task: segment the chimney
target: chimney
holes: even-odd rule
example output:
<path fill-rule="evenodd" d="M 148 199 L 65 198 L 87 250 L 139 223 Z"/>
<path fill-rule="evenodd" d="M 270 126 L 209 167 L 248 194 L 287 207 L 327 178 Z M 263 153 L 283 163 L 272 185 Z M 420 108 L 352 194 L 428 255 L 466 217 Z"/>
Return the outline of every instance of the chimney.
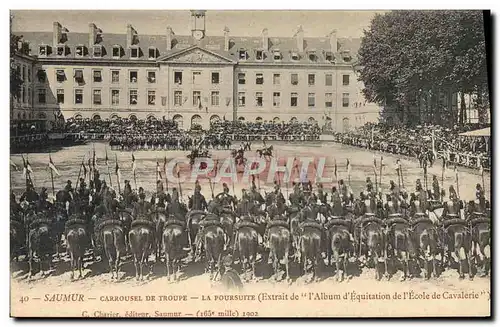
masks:
<path fill-rule="evenodd" d="M 90 23 L 89 26 L 89 51 L 91 51 L 91 50 L 95 44 L 96 40 L 96 30 L 97 28 L 95 24 L 94 23 Z"/>
<path fill-rule="evenodd" d="M 304 50 L 304 34 L 303 30 L 302 25 L 299 25 L 296 33 L 295 36 L 296 39 L 298 52 L 303 52 Z"/>
<path fill-rule="evenodd" d="M 230 31 L 228 27 L 226 26 L 224 29 L 224 51 L 229 51 L 230 42 L 229 33 Z"/>
<path fill-rule="evenodd" d="M 128 49 L 132 46 L 134 41 L 134 37 L 135 31 L 131 24 L 127 24 L 127 49 Z"/>
<path fill-rule="evenodd" d="M 262 31 L 262 48 L 266 51 L 270 50 L 269 49 L 269 44 L 268 29 L 266 28 L 265 27 Z"/>
<path fill-rule="evenodd" d="M 53 46 L 55 49 L 60 42 L 61 38 L 61 29 L 62 27 L 60 23 L 58 22 L 54 22 L 53 25 Z"/>
<path fill-rule="evenodd" d="M 174 33 L 171 27 L 169 25 L 166 30 L 166 50 L 168 51 L 172 50 L 172 45 L 173 37 Z"/>
<path fill-rule="evenodd" d="M 333 29 L 329 35 L 330 43 L 330 48 L 332 53 L 336 53 L 338 52 L 338 48 L 337 31 Z"/>

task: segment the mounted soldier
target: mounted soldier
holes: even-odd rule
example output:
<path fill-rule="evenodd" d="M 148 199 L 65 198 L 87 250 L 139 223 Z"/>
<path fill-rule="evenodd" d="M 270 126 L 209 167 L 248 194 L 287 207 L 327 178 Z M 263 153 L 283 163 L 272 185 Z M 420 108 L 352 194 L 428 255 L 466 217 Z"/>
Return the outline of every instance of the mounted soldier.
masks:
<path fill-rule="evenodd" d="M 125 204 L 127 207 L 131 206 L 131 205 L 133 198 L 133 194 L 129 179 L 124 181 L 123 197 Z"/>
<path fill-rule="evenodd" d="M 237 206 L 235 211 L 236 215 L 240 217 L 240 219 L 245 220 L 249 219 L 252 216 L 256 214 L 256 207 L 255 205 L 248 194 L 246 189 L 242 189 L 242 198 L 238 205 Z"/>
<path fill-rule="evenodd" d="M 371 194 L 374 193 L 373 184 L 370 177 L 367 177 L 366 180 L 366 192 Z"/>
<path fill-rule="evenodd" d="M 207 209 L 207 203 L 205 198 L 201 192 L 201 187 L 198 180 L 195 183 L 194 193 L 192 197 L 189 198 L 189 201 L 188 206 L 189 210 L 203 210 Z"/>
<path fill-rule="evenodd" d="M 317 197 L 318 199 L 321 203 L 326 205 L 327 203 L 327 195 L 323 188 L 323 184 L 321 183 L 317 183 L 317 193 L 318 193 Z"/>
<path fill-rule="evenodd" d="M 22 195 L 20 199 L 20 202 L 24 202 L 25 201 L 29 203 L 35 203 L 37 202 L 39 197 L 34 188 L 31 180 L 28 180 L 26 186 L 26 190 Z"/>
<path fill-rule="evenodd" d="M 392 180 L 390 180 L 390 193 L 398 198 L 402 197 L 401 196 L 401 193 L 399 187 L 394 184 L 396 183 Z"/>
<path fill-rule="evenodd" d="M 48 201 L 47 202 L 48 197 L 47 190 L 45 187 L 42 187 L 42 189 L 40 193 L 39 198 L 37 205 L 37 212 L 47 212 L 51 211 L 53 206 L 51 205 L 53 204 Z"/>
<path fill-rule="evenodd" d="M 265 201 L 264 199 L 257 189 L 257 188 L 255 184 L 255 178 L 253 175 L 252 182 L 250 197 L 252 201 L 260 206 L 261 205 L 265 203 Z"/>
<path fill-rule="evenodd" d="M 177 219 L 181 221 L 184 221 L 186 212 L 185 208 L 182 203 L 181 203 L 179 198 L 179 194 L 176 188 L 172 188 L 172 195 L 171 200 L 168 204 L 166 209 L 169 216 L 172 215 Z"/>
<path fill-rule="evenodd" d="M 298 183 L 293 182 L 293 191 L 289 196 L 289 200 L 291 204 L 292 207 L 298 209 L 302 207 L 305 201 L 303 194 L 300 188 L 300 184 Z"/>
<path fill-rule="evenodd" d="M 165 203 L 167 202 L 167 203 L 171 202 L 171 198 L 169 194 L 165 194 L 163 184 L 161 180 L 158 180 L 157 183 L 156 187 L 156 191 L 151 198 L 151 203 L 152 205 L 156 205 L 158 207 L 165 207 Z"/>
<path fill-rule="evenodd" d="M 94 181 L 94 186 L 97 192 L 101 192 L 100 191 L 103 185 L 104 181 L 101 181 L 100 178 L 100 174 L 97 168 L 95 168 L 93 172 L 94 172 L 94 176 L 93 183 Z"/>
<path fill-rule="evenodd" d="M 440 200 L 441 198 L 441 189 L 439 183 L 439 182 L 436 175 L 433 175 L 432 189 L 433 191 L 433 199 L 436 200 Z"/>
<path fill-rule="evenodd" d="M 344 216 L 344 209 L 341 197 L 341 195 L 337 190 L 335 186 L 333 186 L 332 189 L 332 194 L 331 198 L 332 204 L 331 212 L 333 217 L 340 217 Z"/>
<path fill-rule="evenodd" d="M 236 206 L 237 202 L 235 197 L 229 194 L 229 189 L 226 183 L 223 183 L 223 192 L 217 195 L 217 198 L 222 207 L 228 209 L 232 210 L 232 208 Z"/>
<path fill-rule="evenodd" d="M 339 182 L 339 190 L 341 199 L 344 203 L 349 202 L 349 191 L 347 186 L 344 182 L 343 179 L 340 179 Z"/>
<path fill-rule="evenodd" d="M 151 211 L 152 207 L 151 203 L 147 202 L 146 199 L 146 195 L 143 188 L 139 186 L 139 196 L 138 194 L 139 199 L 138 202 L 137 202 L 133 204 L 134 208 L 133 207 L 133 212 L 135 219 L 146 219 L 149 215 Z"/>

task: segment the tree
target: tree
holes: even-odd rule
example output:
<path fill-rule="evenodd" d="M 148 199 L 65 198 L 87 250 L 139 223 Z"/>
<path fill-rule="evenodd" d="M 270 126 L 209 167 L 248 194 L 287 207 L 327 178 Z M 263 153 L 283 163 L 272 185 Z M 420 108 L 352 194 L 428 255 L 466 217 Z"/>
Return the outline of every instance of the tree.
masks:
<path fill-rule="evenodd" d="M 370 28 L 364 32 L 359 54 L 359 62 L 362 67 L 360 79 L 365 85 L 363 92 L 367 100 L 395 109 L 387 114 L 395 114 L 404 122 L 421 122 L 425 120 L 435 122 L 456 122 L 456 113 L 452 107 L 453 96 L 460 92 L 476 92 L 483 93 L 487 88 L 486 55 L 482 15 L 481 11 L 394 11 L 383 15 L 379 14 L 373 18 Z M 418 113 L 410 111 L 410 107 L 418 107 Z M 439 99 L 444 95 L 445 101 Z"/>

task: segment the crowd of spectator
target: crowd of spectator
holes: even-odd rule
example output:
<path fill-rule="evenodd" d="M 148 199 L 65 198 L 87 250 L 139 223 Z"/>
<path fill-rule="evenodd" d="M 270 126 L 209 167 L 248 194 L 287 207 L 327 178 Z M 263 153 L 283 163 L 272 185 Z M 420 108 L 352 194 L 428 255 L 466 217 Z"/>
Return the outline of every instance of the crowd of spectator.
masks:
<path fill-rule="evenodd" d="M 433 152 L 438 158 L 444 158 L 453 164 L 465 166 L 472 168 L 479 168 L 481 164 L 485 168 L 490 168 L 491 147 L 489 143 L 490 137 L 469 137 L 459 136 L 459 134 L 471 128 L 449 128 L 433 125 L 418 126 L 414 128 L 369 123 L 361 127 L 348 132 L 340 133 L 333 133 L 335 141 L 341 143 L 364 148 L 420 158 L 423 153 Z"/>

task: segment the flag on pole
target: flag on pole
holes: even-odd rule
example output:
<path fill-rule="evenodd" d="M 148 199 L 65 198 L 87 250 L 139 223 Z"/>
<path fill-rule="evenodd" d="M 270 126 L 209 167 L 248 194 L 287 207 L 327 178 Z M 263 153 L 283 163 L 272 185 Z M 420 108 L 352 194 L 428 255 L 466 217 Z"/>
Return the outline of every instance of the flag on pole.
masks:
<path fill-rule="evenodd" d="M 16 171 L 20 170 L 19 169 L 17 165 L 11 160 L 10 159 L 10 164 L 11 168 L 15 170 Z"/>
<path fill-rule="evenodd" d="M 336 180 L 338 179 L 337 176 L 337 165 L 335 157 L 334 160 L 334 175 Z"/>
<path fill-rule="evenodd" d="M 117 176 L 119 182 L 121 179 L 121 174 L 120 170 L 117 159 L 116 162 L 115 169 L 115 173 Z"/>
<path fill-rule="evenodd" d="M 442 169 L 445 170 L 446 168 L 446 160 L 443 156 L 442 161 Z"/>
<path fill-rule="evenodd" d="M 381 168 L 382 170 L 384 165 L 383 162 L 383 157 L 382 155 L 380 161 Z"/>
<path fill-rule="evenodd" d="M 162 176 L 160 166 L 158 160 L 157 162 L 157 171 L 159 178 L 159 180 L 162 180 Z"/>
<path fill-rule="evenodd" d="M 457 176 L 458 176 L 458 172 L 457 165 L 454 166 L 454 171 Z"/>
<path fill-rule="evenodd" d="M 480 175 L 483 176 L 484 172 L 484 169 L 482 164 L 481 163 L 479 170 Z"/>
<path fill-rule="evenodd" d="M 60 176 L 60 174 L 55 166 L 53 162 L 50 153 L 49 155 L 49 163 L 48 165 L 51 170 L 57 175 Z"/>
<path fill-rule="evenodd" d="M 27 174 L 33 173 L 33 171 L 29 162 L 28 158 L 24 159 L 26 158 L 22 157 L 23 159 L 23 167 L 24 165 L 23 171 L 23 175 L 25 178 Z"/>
<path fill-rule="evenodd" d="M 108 166 L 109 164 L 109 160 L 107 152 L 107 148 L 106 147 L 105 158 L 105 165 Z"/>
<path fill-rule="evenodd" d="M 83 176 L 84 174 L 83 178 L 86 179 L 87 177 L 87 169 L 85 165 L 84 161 L 83 159 L 81 164 L 83 168 Z"/>
<path fill-rule="evenodd" d="M 132 152 L 132 170 L 134 174 L 136 170 L 136 162 L 134 154 Z"/>
<path fill-rule="evenodd" d="M 180 169 L 179 168 L 178 163 L 176 163 L 173 169 L 173 175 L 179 177 L 180 173 Z M 217 165 L 218 161 L 217 160 L 215 173 L 217 174 Z"/>
<path fill-rule="evenodd" d="M 373 156 L 373 169 L 375 170 L 375 174 L 376 172 L 377 166 L 375 154 Z"/>
<path fill-rule="evenodd" d="M 351 171 L 352 167 L 351 166 L 350 161 L 351 160 L 347 159 L 347 175 L 349 176 L 351 175 Z"/>

